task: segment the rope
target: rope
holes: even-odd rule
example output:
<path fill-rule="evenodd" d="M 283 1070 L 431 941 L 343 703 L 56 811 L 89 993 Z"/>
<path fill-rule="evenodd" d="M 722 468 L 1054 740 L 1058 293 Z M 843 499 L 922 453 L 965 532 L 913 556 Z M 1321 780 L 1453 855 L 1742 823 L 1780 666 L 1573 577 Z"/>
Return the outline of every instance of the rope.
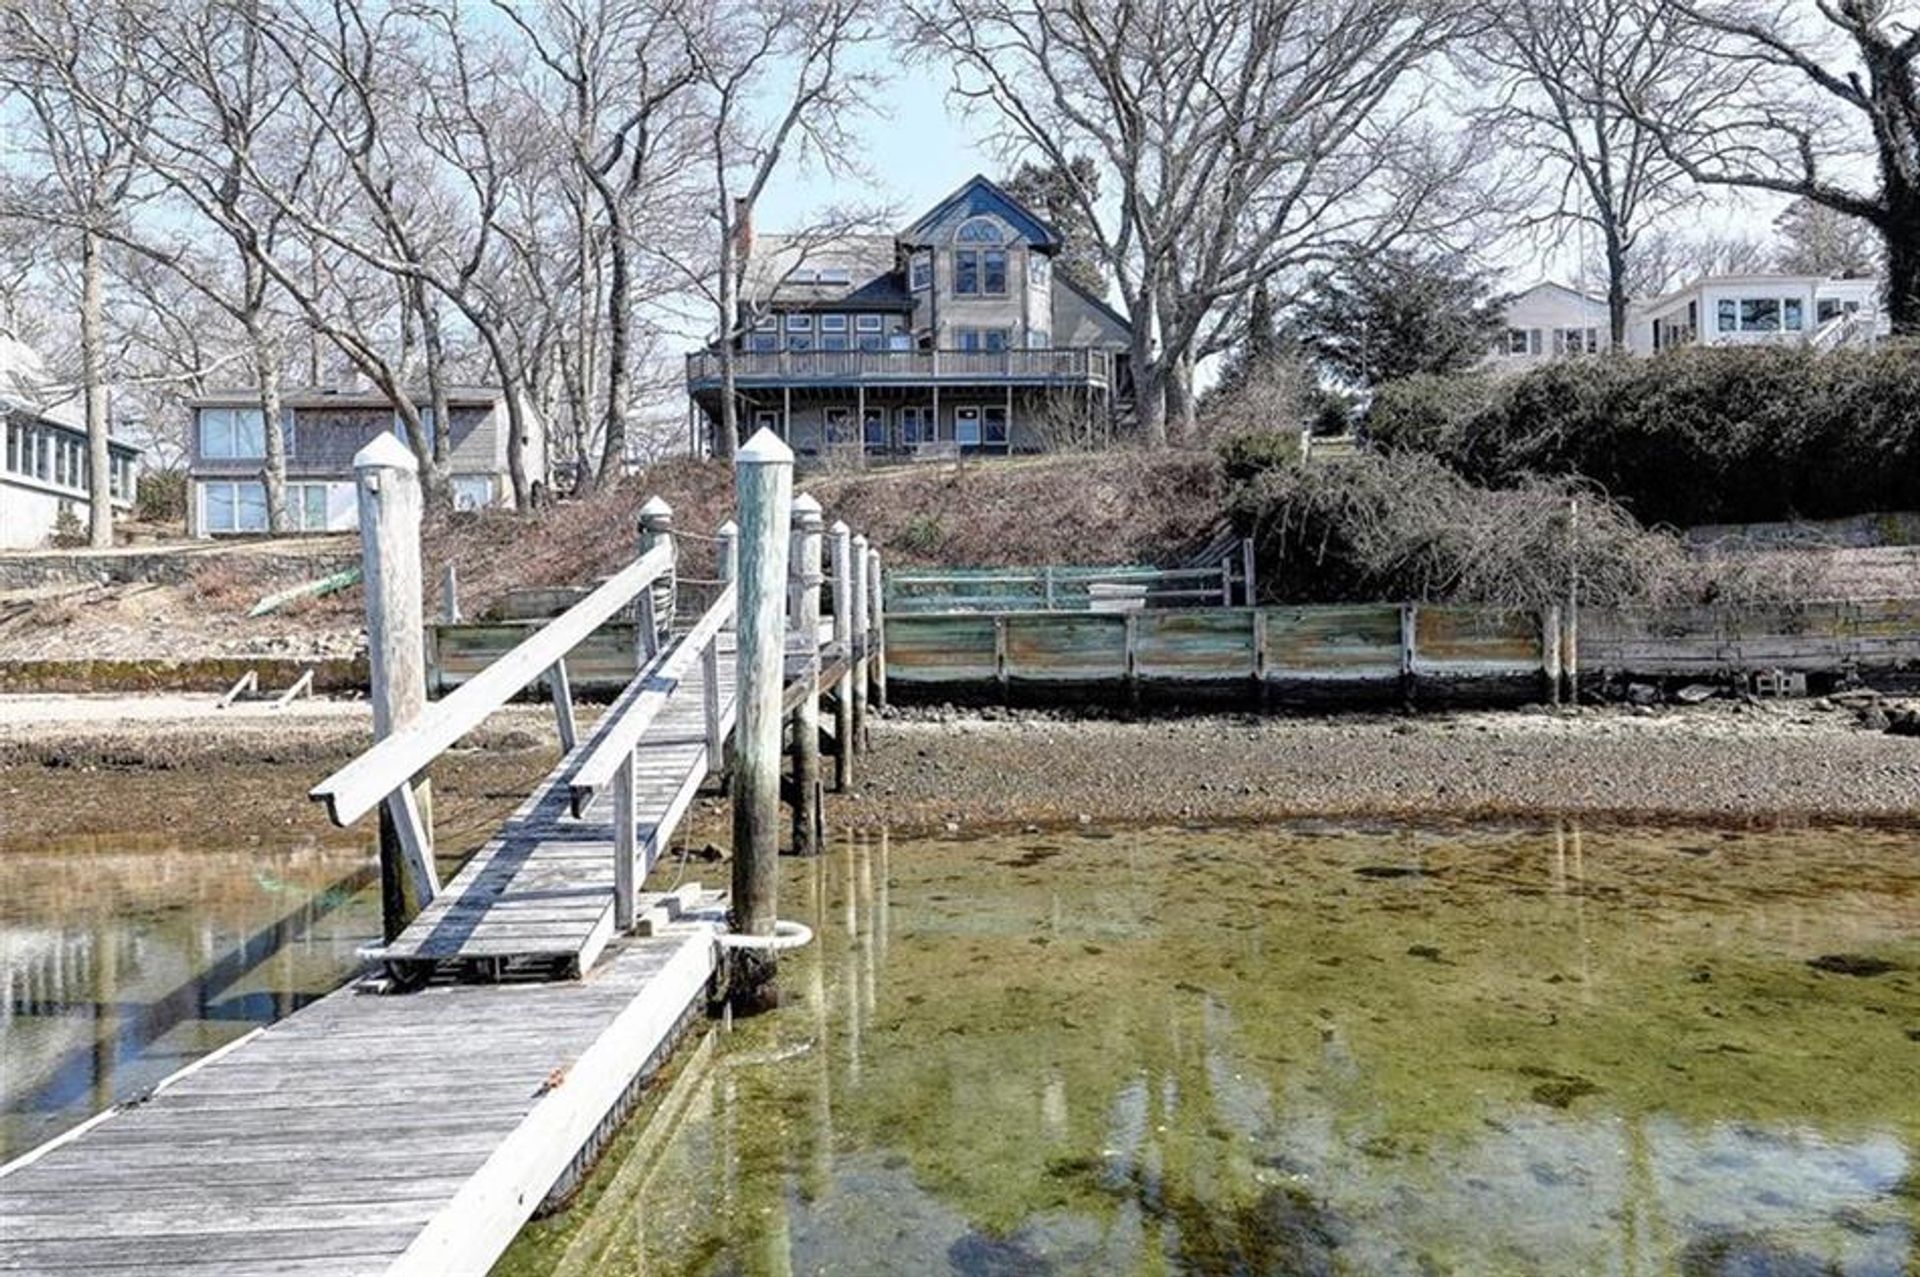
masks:
<path fill-rule="evenodd" d="M 676 538 L 687 538 L 712 543 L 718 543 L 725 539 L 716 535 L 699 533 L 689 530 L 676 529 L 672 531 L 671 535 Z"/>

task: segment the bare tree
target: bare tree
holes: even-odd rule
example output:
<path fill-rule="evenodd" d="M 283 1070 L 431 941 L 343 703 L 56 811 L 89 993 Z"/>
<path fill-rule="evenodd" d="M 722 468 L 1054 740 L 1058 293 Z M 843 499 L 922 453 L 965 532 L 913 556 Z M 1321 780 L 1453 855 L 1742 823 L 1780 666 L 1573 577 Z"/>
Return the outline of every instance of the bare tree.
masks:
<path fill-rule="evenodd" d="M 528 41 L 538 61 L 564 91 L 563 131 L 574 170 L 591 193 L 597 219 L 585 216 L 589 202 L 579 200 L 578 242 L 583 256 L 591 245 L 605 255 L 606 391 L 598 466 L 581 466 L 580 485 L 591 488 L 596 473 L 618 475 L 627 452 L 627 426 L 632 410 L 637 255 L 633 222 L 636 212 L 684 205 L 683 174 L 695 158 L 689 89 L 694 82 L 694 65 L 677 36 L 680 5 L 674 0 L 559 0 L 542 6 L 537 20 L 506 0 L 493 1 Z"/>
<path fill-rule="evenodd" d="M 1777 269 L 1802 274 L 1842 277 L 1876 274 L 1881 270 L 1881 243 L 1872 224 L 1805 198 L 1796 199 L 1775 219 L 1774 227 L 1781 241 L 1774 263 Z"/>
<path fill-rule="evenodd" d="M 1742 70 L 1707 58 L 1682 35 L 1683 20 L 1658 0 L 1503 0 L 1490 13 L 1487 37 L 1467 43 L 1460 61 L 1492 87 L 1485 121 L 1527 156 L 1543 162 L 1555 196 L 1545 220 L 1560 234 L 1579 227 L 1594 232 L 1607 289 L 1611 348 L 1625 349 L 1636 252 L 1644 231 L 1699 195 L 1683 166 L 1662 148 L 1653 129 L 1625 103 L 1658 100 L 1664 116 L 1678 127 L 1690 127 L 1717 105 Z"/>
<path fill-rule="evenodd" d="M 1185 381 L 1196 359 L 1231 340 L 1244 299 L 1256 284 L 1366 246 L 1391 242 L 1443 208 L 1439 195 L 1449 173 L 1425 164 L 1431 147 L 1409 127 L 1422 104 L 1414 73 L 1459 30 L 1471 7 L 1439 0 L 910 0 L 918 41 L 953 62 L 956 95 L 998 113 L 1009 148 L 1038 157 L 1068 179 L 1132 323 L 1131 361 L 1141 434 L 1152 446 L 1168 443 L 1168 390 L 1174 386 L 1176 419 L 1191 415 Z M 1095 160 L 1100 189 L 1073 179 L 1073 160 L 1083 154 Z"/>
<path fill-rule="evenodd" d="M 1920 334 L 1920 68 L 1920 10 L 1907 0 L 1660 0 L 1665 10 L 1688 23 L 1696 46 L 1750 70 L 1739 91 L 1720 95 L 1709 110 L 1679 121 L 1665 118 L 1664 101 L 1628 100 L 1633 110 L 1655 128 L 1667 152 L 1698 182 L 1781 192 L 1870 223 L 1886 244 L 1886 304 L 1895 333 Z M 1876 180 L 1862 184 L 1853 172 L 1864 153 Z"/>
<path fill-rule="evenodd" d="M 97 548 L 112 545 L 112 511 L 104 301 L 106 279 L 105 246 L 112 229 L 126 218 L 144 172 L 137 161 L 137 142 L 123 129 L 103 127 L 74 87 L 87 84 L 87 97 L 111 102 L 115 117 L 135 122 L 147 114 L 147 87 L 139 73 L 139 31 L 121 5 L 83 0 L 19 0 L 0 8 L 0 81 L 18 112 L 27 148 L 40 169 L 37 180 L 7 194 L 0 211 L 68 228 L 78 238 L 81 380 L 88 445 L 89 543 Z"/>
<path fill-rule="evenodd" d="M 712 301 L 722 388 L 715 452 L 730 457 L 740 442 L 735 357 L 737 338 L 753 321 L 742 305 L 754 212 L 770 181 L 787 161 L 811 158 L 839 176 L 857 174 L 858 147 L 846 129 L 855 114 L 872 108 L 879 86 L 876 76 L 851 64 L 853 50 L 878 38 L 872 6 L 860 0 L 720 0 L 683 13 L 684 42 L 702 98 L 710 217 L 715 238 L 710 259 L 686 262 L 688 278 Z M 866 218 L 861 214 L 831 209 L 816 225 L 793 229 L 793 241 L 831 242 Z"/>

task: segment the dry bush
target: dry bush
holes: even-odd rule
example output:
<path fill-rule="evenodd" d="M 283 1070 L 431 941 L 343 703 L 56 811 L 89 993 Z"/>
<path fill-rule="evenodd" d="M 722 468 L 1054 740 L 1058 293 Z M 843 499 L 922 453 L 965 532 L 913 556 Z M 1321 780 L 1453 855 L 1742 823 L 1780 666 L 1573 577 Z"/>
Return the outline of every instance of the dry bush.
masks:
<path fill-rule="evenodd" d="M 1218 460 L 1209 453 L 1120 451 L 1008 461 L 976 459 L 874 471 L 858 477 L 825 476 L 810 485 L 833 519 L 842 519 L 874 540 L 891 564 L 924 566 L 1097 565 L 1134 562 L 1175 563 L 1208 540 L 1223 518 L 1224 485 Z"/>

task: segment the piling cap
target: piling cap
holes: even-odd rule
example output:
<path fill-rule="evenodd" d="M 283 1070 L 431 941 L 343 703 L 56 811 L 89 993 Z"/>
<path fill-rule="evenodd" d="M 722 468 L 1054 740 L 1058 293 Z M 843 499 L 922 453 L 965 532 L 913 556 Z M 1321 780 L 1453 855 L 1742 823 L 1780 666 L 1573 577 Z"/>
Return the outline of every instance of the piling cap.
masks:
<path fill-rule="evenodd" d="M 795 521 L 817 525 L 822 519 L 822 507 L 819 501 L 809 493 L 803 492 L 792 500 L 792 513 Z"/>
<path fill-rule="evenodd" d="M 716 535 L 737 537 L 739 530 L 737 522 L 733 518 L 729 518 L 716 528 Z"/>
<path fill-rule="evenodd" d="M 648 521 L 672 518 L 673 512 L 671 507 L 663 498 L 656 494 L 648 499 L 639 510 L 639 516 L 642 521 Z"/>
<path fill-rule="evenodd" d="M 829 532 L 836 537 L 842 537 L 847 536 L 850 532 L 849 527 L 844 520 L 837 520 L 829 527 Z"/>
<path fill-rule="evenodd" d="M 355 471 L 369 469 L 395 469 L 418 473 L 418 463 L 413 451 L 394 434 L 382 432 L 365 445 L 354 457 L 353 464 Z"/>
<path fill-rule="evenodd" d="M 735 458 L 736 466 L 778 464 L 793 464 L 794 453 L 771 428 L 763 427 L 739 448 Z"/>

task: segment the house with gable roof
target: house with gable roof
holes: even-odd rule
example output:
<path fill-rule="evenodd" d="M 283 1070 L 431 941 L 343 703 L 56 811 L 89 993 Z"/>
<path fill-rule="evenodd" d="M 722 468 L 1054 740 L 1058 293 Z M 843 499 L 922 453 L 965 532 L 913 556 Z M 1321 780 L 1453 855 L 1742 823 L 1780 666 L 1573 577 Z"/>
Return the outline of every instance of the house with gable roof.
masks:
<path fill-rule="evenodd" d="M 742 233 L 747 276 L 734 351 L 734 383 L 742 435 L 770 427 L 803 456 L 849 453 L 874 458 L 1045 451 L 1064 434 L 1108 436 L 1130 408 L 1129 327 L 1123 316 L 1052 268 L 1063 241 L 1049 224 L 982 175 L 974 177 L 906 228 L 893 235 L 850 235 L 819 243 L 796 237 Z M 687 357 L 687 385 L 694 407 L 695 447 L 705 446 L 721 416 L 722 356 L 711 346 Z"/>

